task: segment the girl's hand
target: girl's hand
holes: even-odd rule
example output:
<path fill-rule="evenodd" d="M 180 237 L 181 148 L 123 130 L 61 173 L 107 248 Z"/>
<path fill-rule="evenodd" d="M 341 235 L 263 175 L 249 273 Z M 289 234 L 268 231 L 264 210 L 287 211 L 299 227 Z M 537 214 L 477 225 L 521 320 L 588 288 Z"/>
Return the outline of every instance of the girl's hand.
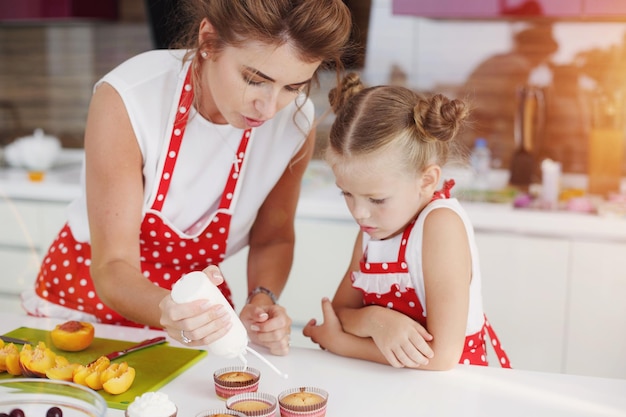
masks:
<path fill-rule="evenodd" d="M 323 298 L 322 301 L 323 323 L 318 326 L 315 319 L 310 320 L 303 329 L 303 335 L 310 338 L 313 342 L 318 344 L 321 349 L 337 353 L 337 348 L 340 343 L 340 337 L 345 334 L 340 321 L 335 312 L 331 302 L 328 298 Z"/>
<path fill-rule="evenodd" d="M 169 294 L 159 302 L 159 308 L 161 312 L 160 323 L 167 332 L 169 336 L 189 346 L 198 346 L 207 345 L 217 340 L 226 334 L 232 325 L 227 309 L 218 304 L 212 304 L 207 300 L 198 300 L 187 303 L 178 304 L 172 300 Z M 210 266 L 203 271 L 214 284 L 219 285 L 224 281 L 218 266 Z"/>
<path fill-rule="evenodd" d="M 372 326 L 373 331 L 371 336 L 377 346 L 390 364 L 395 367 L 401 367 L 416 368 L 422 365 L 426 365 L 435 354 L 427 342 L 433 341 L 433 336 L 429 334 L 425 328 L 409 317 L 401 313 L 385 308 L 381 308 L 377 311 L 376 326 Z"/>
<path fill-rule="evenodd" d="M 287 314 L 285 308 L 279 305 L 270 304 L 266 305 L 248 304 L 241 311 L 240 318 L 248 332 L 249 337 L 252 342 L 268 348 L 273 355 L 286 355 L 289 351 L 291 326 L 292 320 Z"/>

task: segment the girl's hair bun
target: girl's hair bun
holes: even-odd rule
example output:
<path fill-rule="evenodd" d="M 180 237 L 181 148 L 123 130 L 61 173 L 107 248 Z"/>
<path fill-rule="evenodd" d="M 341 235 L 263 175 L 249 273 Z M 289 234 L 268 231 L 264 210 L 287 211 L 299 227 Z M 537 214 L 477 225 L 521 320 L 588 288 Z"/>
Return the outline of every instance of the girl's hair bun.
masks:
<path fill-rule="evenodd" d="M 346 75 L 339 83 L 337 87 L 331 89 L 328 96 L 331 109 L 336 113 L 355 95 L 365 88 L 358 74 L 353 72 Z"/>

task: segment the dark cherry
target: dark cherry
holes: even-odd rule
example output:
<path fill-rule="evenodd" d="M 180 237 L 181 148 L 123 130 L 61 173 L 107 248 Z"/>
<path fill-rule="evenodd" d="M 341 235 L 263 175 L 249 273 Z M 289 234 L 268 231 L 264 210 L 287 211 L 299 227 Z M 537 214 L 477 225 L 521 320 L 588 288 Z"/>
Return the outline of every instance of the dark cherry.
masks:
<path fill-rule="evenodd" d="M 63 413 L 61 409 L 57 407 L 51 407 L 47 412 L 46 417 L 62 417 L 63 415 Z"/>
<path fill-rule="evenodd" d="M 24 411 L 21 409 L 17 408 L 12 410 L 9 414 L 5 413 L 4 412 L 0 413 L 0 417 L 26 417 Z M 63 413 L 61 409 L 58 407 L 52 407 L 46 412 L 46 417 L 63 417 Z M 31 417 L 33 416 L 28 416 Z"/>

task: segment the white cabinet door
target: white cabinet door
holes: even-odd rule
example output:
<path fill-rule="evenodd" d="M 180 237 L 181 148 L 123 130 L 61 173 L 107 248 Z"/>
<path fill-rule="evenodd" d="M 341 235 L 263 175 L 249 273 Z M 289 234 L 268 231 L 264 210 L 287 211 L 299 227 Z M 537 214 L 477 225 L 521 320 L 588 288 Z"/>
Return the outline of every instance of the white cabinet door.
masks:
<path fill-rule="evenodd" d="M 39 246 L 38 213 L 39 213 L 37 205 L 32 203 L 25 203 L 20 201 L 0 200 L 0 245 L 4 246 L 35 247 Z"/>
<path fill-rule="evenodd" d="M 518 235 L 480 232 L 476 236 L 479 249 L 483 283 L 483 299 L 485 311 L 497 334 L 514 368 L 552 372 L 563 372 L 564 331 L 565 327 L 568 264 L 570 244 L 566 240 Z M 498 366 L 493 354 L 489 354 L 492 365 Z"/>
<path fill-rule="evenodd" d="M 32 201 L 15 201 L 5 200 L 0 203 L 0 264 L 2 268 L 0 275 L 0 293 L 7 299 L 13 298 L 15 304 L 18 299 L 18 295 L 24 290 L 32 287 L 39 271 L 40 262 L 52 241 L 65 221 L 65 211 L 66 203 L 60 203 Z"/>
<path fill-rule="evenodd" d="M 332 298 L 349 264 L 358 229 L 354 222 L 344 221 L 296 219 L 296 245 L 292 270 L 286 286 L 280 298 L 280 304 L 286 308 L 293 321 L 295 326 L 302 326 L 310 319 L 315 317 L 321 320 L 321 299 L 326 296 Z M 221 267 L 233 293 L 233 300 L 238 310 L 243 306 L 247 295 L 246 268 L 248 250 L 246 248 L 224 262 Z"/>
<path fill-rule="evenodd" d="M 305 325 L 312 317 L 322 321 L 321 302 L 322 297 L 333 298 L 335 292 L 349 265 L 355 240 L 359 230 L 355 222 L 349 221 L 330 221 L 303 219 L 298 219 L 296 223 L 296 245 L 294 263 L 287 285 L 281 297 L 281 302 L 287 309 L 296 325 Z"/>
<path fill-rule="evenodd" d="M 573 244 L 572 273 L 567 331 L 566 368 L 567 373 L 607 377 L 626 378 L 626 244 L 613 243 L 585 242 L 580 241 Z"/>
<path fill-rule="evenodd" d="M 57 236 L 59 232 L 66 222 L 67 218 L 66 212 L 67 204 L 63 203 L 41 203 L 39 209 L 39 217 L 40 221 L 39 225 L 40 231 L 40 238 L 42 251 L 42 255 L 46 253 L 50 245 Z"/>
<path fill-rule="evenodd" d="M 0 264 L 3 268 L 0 272 L 0 294 L 17 297 L 22 291 L 33 286 L 39 270 L 40 262 L 40 256 L 38 252 L 32 250 L 17 248 L 0 248 Z"/>

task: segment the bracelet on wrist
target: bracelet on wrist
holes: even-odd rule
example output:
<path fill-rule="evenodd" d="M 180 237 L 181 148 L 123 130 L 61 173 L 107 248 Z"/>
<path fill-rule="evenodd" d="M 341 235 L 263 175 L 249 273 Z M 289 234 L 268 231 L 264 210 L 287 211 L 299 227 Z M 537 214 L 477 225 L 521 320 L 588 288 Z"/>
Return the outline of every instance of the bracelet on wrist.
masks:
<path fill-rule="evenodd" d="M 257 286 L 259 287 L 254 288 L 249 294 L 246 301 L 246 304 L 249 304 L 251 300 L 255 295 L 260 294 L 264 294 L 268 296 L 271 300 L 273 304 L 277 304 L 277 298 L 274 293 L 270 290 L 262 286 Z"/>

